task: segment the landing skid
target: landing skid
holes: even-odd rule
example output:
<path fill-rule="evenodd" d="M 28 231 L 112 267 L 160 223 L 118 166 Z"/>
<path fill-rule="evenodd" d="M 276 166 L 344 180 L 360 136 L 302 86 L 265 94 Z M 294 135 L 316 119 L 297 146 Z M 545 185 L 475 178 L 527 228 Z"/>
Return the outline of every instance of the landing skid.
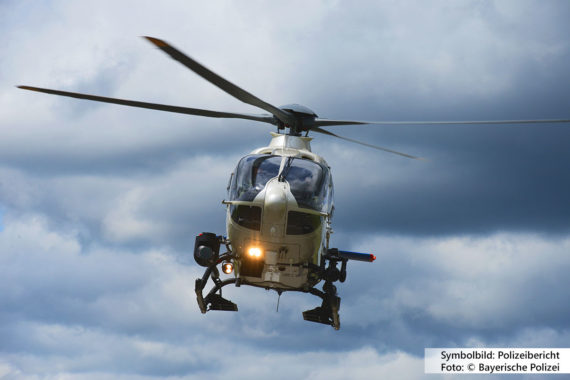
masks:
<path fill-rule="evenodd" d="M 312 294 L 322 299 L 321 306 L 303 312 L 303 318 L 307 321 L 330 325 L 336 330 L 340 329 L 339 309 L 341 299 L 337 295 L 337 289 L 332 283 L 338 281 L 343 282 L 346 278 L 346 267 L 347 259 L 335 254 L 323 254 L 322 266 L 308 265 L 319 278 L 325 280 L 322 291 L 313 287 L 305 289 L 273 289 L 280 293 L 284 291 L 298 291 Z M 199 308 L 203 314 L 211 310 L 232 311 L 239 311 L 236 304 L 222 297 L 222 288 L 227 285 L 234 284 L 237 286 L 244 285 L 259 286 L 245 281 L 243 279 L 235 278 L 224 280 L 220 280 L 217 265 L 225 261 L 234 260 L 235 256 L 230 252 L 220 256 L 217 261 L 206 268 L 204 275 L 200 278 L 196 279 L 195 286 L 195 291 Z M 215 284 L 204 298 L 203 291 L 210 277 Z M 337 262 L 341 261 L 341 269 L 337 269 Z M 328 260 L 328 267 L 324 266 Z"/>
<path fill-rule="evenodd" d="M 309 292 L 322 298 L 322 303 L 319 307 L 302 312 L 304 320 L 333 326 L 336 331 L 340 329 L 339 311 L 341 298 L 336 295 L 336 289 L 333 285 L 334 293 L 321 292 L 317 289 L 311 288 Z"/>

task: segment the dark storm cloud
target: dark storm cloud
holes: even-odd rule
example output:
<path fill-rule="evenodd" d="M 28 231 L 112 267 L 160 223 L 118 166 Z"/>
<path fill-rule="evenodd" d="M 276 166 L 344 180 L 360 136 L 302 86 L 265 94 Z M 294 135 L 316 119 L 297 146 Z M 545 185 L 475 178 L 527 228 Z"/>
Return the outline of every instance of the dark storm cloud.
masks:
<path fill-rule="evenodd" d="M 389 170 L 375 169 L 368 162 L 373 159 L 370 154 L 362 155 L 364 170 L 358 171 L 362 176 L 376 174 L 380 179 L 372 185 L 360 184 L 358 178 L 350 178 L 351 183 L 341 182 L 337 187 L 337 224 L 354 231 L 370 231 L 413 234 L 436 234 L 487 233 L 495 231 L 536 231 L 544 233 L 567 233 L 570 228 L 570 204 L 568 196 L 570 192 L 570 177 L 568 173 L 570 130 L 567 126 L 542 126 L 529 127 L 523 126 L 495 128 L 479 127 L 471 129 L 430 128 L 431 132 L 448 133 L 442 139 L 450 144 L 445 146 L 424 130 L 418 136 L 421 143 L 403 146 L 410 152 L 416 154 L 424 148 L 429 161 L 413 163 L 414 167 L 397 163 L 398 173 Z M 370 207 L 378 212 L 369 213 Z M 436 152 L 433 145 L 441 147 Z M 390 162 L 383 165 L 394 165 Z"/>
<path fill-rule="evenodd" d="M 332 156 L 329 160 L 337 177 L 337 225 L 352 232 L 367 231 L 413 234 L 489 233 L 495 231 L 538 231 L 546 233 L 567 233 L 570 227 L 570 178 L 568 174 L 570 126 L 566 125 L 504 126 L 402 126 L 394 127 L 364 126 L 331 128 L 334 132 L 427 158 L 428 162 L 415 163 L 416 167 L 369 153 L 355 153 L 358 159 L 346 163 Z M 429 35 L 418 35 L 419 40 L 431 48 L 422 55 L 405 51 L 396 53 L 403 66 L 396 68 L 391 65 L 392 56 L 380 59 L 368 68 L 370 82 L 360 82 L 357 98 L 351 98 L 354 89 L 325 94 L 320 100 L 330 118 L 358 118 L 368 120 L 478 120 L 542 118 L 568 118 L 570 99 L 570 78 L 567 68 L 570 57 L 570 45 L 566 37 L 570 31 L 566 23 L 560 22 L 561 14 L 570 14 L 567 3 L 556 9 L 552 3 L 538 14 L 531 14 L 527 3 L 519 9 L 521 20 L 497 11 L 493 3 L 480 3 L 482 13 L 468 11 L 463 14 L 467 25 L 473 24 L 473 34 L 465 33 L 469 26 L 459 27 L 458 35 L 440 35 L 437 42 Z M 367 179 L 350 176 L 348 181 L 343 180 L 354 164 L 361 176 L 379 176 L 380 180 L 366 186 Z M 445 78 L 438 78 L 438 62 L 448 69 Z M 314 144 L 326 152 L 330 139 Z M 410 26 L 410 30 L 418 32 L 420 27 Z M 356 146 L 346 146 L 352 152 Z M 343 82 L 341 76 L 334 79 Z"/>

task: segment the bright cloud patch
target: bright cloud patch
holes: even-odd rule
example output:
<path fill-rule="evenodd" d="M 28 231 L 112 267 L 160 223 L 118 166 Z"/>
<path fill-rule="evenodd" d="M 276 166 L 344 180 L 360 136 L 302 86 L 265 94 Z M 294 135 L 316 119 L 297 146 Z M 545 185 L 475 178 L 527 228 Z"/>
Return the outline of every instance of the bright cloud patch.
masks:
<path fill-rule="evenodd" d="M 22 379 L 35 374 L 68 376 L 88 379 L 100 376 L 135 378 L 174 376 L 191 379 L 206 374 L 214 378 L 222 378 L 225 371 L 235 370 L 238 378 L 263 378 L 276 371 L 278 379 L 310 373 L 315 378 L 364 378 L 397 370 L 404 379 L 421 379 L 423 370 L 422 348 L 447 345 L 561 345 L 569 334 L 563 316 L 569 313 L 560 290 L 569 286 L 565 275 L 570 267 L 569 241 L 508 234 L 479 238 L 418 239 L 398 237 L 376 237 L 371 247 L 382 247 L 374 264 L 350 263 L 348 281 L 338 288 L 344 301 L 341 310 L 342 330 L 336 333 L 330 327 L 305 323 L 299 313 L 313 301 L 300 294 L 284 294 L 280 314 L 275 313 L 274 294 L 247 287 L 229 289 L 230 295 L 240 306 L 240 312 L 199 314 L 193 293 L 193 280 L 202 274 L 200 268 L 186 264 L 170 251 L 153 250 L 136 253 L 106 248 L 83 248 L 74 234 L 50 230 L 43 217 L 34 216 L 21 220 L 9 220 L 0 235 L 1 318 L 4 322 L 0 331 L 3 355 L 1 370 L 9 376 Z M 318 341 L 347 341 L 345 345 L 321 346 Z M 233 364 L 218 361 L 219 355 L 234 355 Z"/>

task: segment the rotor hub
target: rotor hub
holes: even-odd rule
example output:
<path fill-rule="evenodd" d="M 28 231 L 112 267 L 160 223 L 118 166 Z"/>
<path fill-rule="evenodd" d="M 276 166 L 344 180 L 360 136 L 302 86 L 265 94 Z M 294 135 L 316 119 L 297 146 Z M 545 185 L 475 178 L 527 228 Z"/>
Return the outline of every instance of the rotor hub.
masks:
<path fill-rule="evenodd" d="M 307 107 L 299 104 L 289 104 L 278 107 L 291 116 L 292 122 L 290 123 L 286 123 L 279 121 L 277 123 L 278 129 L 282 129 L 289 128 L 289 134 L 294 135 L 299 135 L 303 132 L 311 130 L 315 125 L 315 119 L 318 117 L 314 111 Z"/>

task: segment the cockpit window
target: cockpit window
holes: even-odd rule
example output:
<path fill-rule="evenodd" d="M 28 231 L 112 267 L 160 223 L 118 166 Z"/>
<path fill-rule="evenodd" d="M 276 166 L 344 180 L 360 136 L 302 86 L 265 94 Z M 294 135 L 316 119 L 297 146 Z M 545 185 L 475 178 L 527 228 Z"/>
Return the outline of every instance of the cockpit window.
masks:
<path fill-rule="evenodd" d="M 311 233 L 315 231 L 319 227 L 321 223 L 321 218 L 320 216 L 307 213 L 294 211 L 289 211 L 287 221 L 286 235 L 301 235 Z"/>
<path fill-rule="evenodd" d="M 298 159 L 296 158 L 290 161 L 290 166 L 286 173 L 284 167 L 284 178 L 289 184 L 292 192 L 299 206 L 308 208 L 320 210 L 325 188 L 324 183 L 326 179 L 325 173 L 329 172 L 321 165 L 313 161 L 306 159 Z"/>
<path fill-rule="evenodd" d="M 261 207 L 252 206 L 236 205 L 238 206 L 231 205 L 230 210 L 231 216 L 234 221 L 240 225 L 249 229 L 255 230 L 259 231 L 261 226 Z"/>
<path fill-rule="evenodd" d="M 278 175 L 281 162 L 281 156 L 261 155 L 249 155 L 242 158 L 238 164 L 230 189 L 230 200 L 248 201 L 252 201 L 255 197 L 265 186 L 268 181 Z"/>
<path fill-rule="evenodd" d="M 269 180 L 279 176 L 279 180 L 289 182 L 291 192 L 295 198 L 299 207 L 312 209 L 320 211 L 328 211 L 332 203 L 332 185 L 328 168 L 320 163 L 307 159 L 286 157 L 266 154 L 262 155 L 247 155 L 238 164 L 230 188 L 230 200 L 252 201 L 255 197 L 265 186 Z M 279 170 L 282 160 L 285 160 L 281 174 Z"/>

